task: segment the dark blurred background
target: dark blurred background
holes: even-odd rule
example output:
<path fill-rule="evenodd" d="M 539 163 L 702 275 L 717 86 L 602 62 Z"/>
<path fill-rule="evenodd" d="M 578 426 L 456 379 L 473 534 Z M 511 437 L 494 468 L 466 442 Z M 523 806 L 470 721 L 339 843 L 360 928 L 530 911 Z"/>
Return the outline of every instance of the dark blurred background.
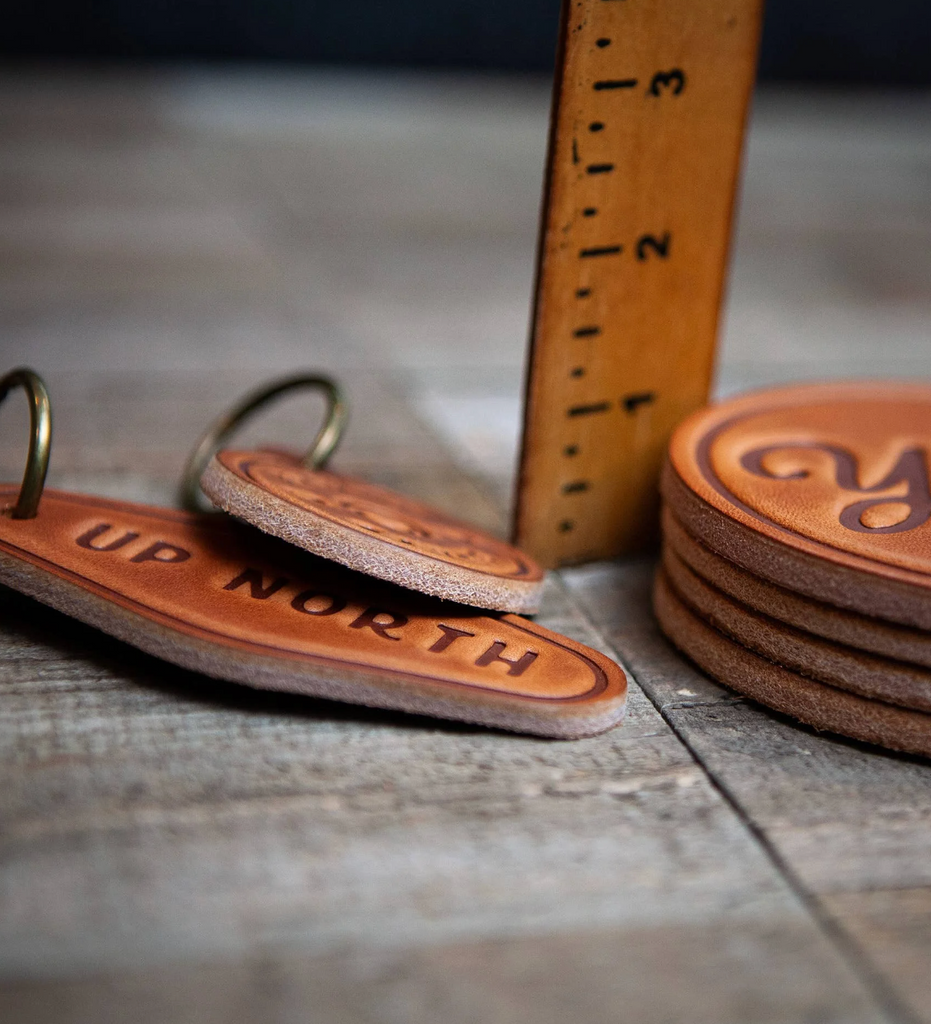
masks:
<path fill-rule="evenodd" d="M 255 60 L 548 72 L 552 65 L 559 0 L 448 0 L 440 4 L 426 0 L 327 0 L 106 0 L 82 4 L 67 0 L 35 0 L 6 8 L 0 40 L 0 53 L 9 57 L 156 60 L 168 59 Z M 760 68 L 761 78 L 770 80 L 879 85 L 923 85 L 931 83 L 931 6 L 929 0 L 770 0 L 767 7 Z"/>

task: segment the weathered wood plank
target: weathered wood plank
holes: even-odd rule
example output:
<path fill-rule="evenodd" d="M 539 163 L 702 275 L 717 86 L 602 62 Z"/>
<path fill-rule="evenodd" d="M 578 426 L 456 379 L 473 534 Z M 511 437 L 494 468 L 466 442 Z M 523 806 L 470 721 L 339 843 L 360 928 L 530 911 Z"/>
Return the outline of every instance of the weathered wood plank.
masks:
<path fill-rule="evenodd" d="M 602 562 L 583 567 L 562 570 L 560 574 L 572 594 L 579 602 L 587 617 L 623 655 L 641 685 L 655 704 L 663 711 L 668 707 L 721 701 L 730 702 L 744 699 L 720 686 L 682 659 L 658 631 L 651 610 L 651 591 L 656 558 L 649 556 L 617 562 Z"/>
<path fill-rule="evenodd" d="M 635 695 L 626 726 L 594 741 L 558 744 L 245 690 L 178 672 L 74 625 L 65 627 L 65 656 L 52 665 L 35 657 L 38 639 L 57 630 L 59 616 L 42 608 L 9 608 L 8 631 L 20 620 L 25 653 L 3 698 L 0 726 L 7 763 L 20 768 L 19 785 L 3 792 L 4 844 L 9 899 L 3 959 L 26 970 L 43 959 L 101 967 L 114 957 L 132 964 L 182 947 L 207 952 L 290 938 L 317 948 L 339 942 L 383 941 L 608 923 L 722 913 L 741 889 L 744 907 L 792 907 L 783 885 L 649 704 Z M 587 631 L 555 588 L 553 621 L 579 636 Z M 726 864 L 709 854 L 722 845 L 730 851 Z M 49 899 L 51 880 L 57 880 L 61 899 Z M 8 639 L 8 655 L 21 645 Z"/>
<path fill-rule="evenodd" d="M 0 1016 L 23 1022 L 305 1019 L 311 1004 L 322 1021 L 517 1020 L 770 1021 L 903 1019 L 869 970 L 918 1006 L 925 993 L 915 965 L 929 945 L 919 923 L 927 881 L 917 848 L 926 842 L 925 768 L 802 733 L 732 698 L 685 664 L 656 636 L 647 613 L 649 563 L 595 566 L 551 581 L 542 622 L 607 650 L 621 649 L 647 691 L 703 760 L 701 765 L 635 685 L 625 726 L 593 741 L 559 744 L 247 690 L 172 669 L 5 591 L 0 606 Z M 547 101 L 546 85 L 499 83 L 383 86 L 302 75 L 267 80 L 173 76 L 0 78 L 0 122 L 10 143 L 0 155 L 0 345 L 6 362 L 32 362 L 49 375 L 58 414 L 52 476 L 57 485 L 151 500 L 170 500 L 184 454 L 206 421 L 242 389 L 275 372 L 316 365 L 346 377 L 356 411 L 339 463 L 501 531 L 514 438 L 481 431 L 491 395 L 504 425 L 509 394 L 516 417 Z M 840 348 L 818 348 L 806 314 L 789 323 L 791 345 L 778 350 L 794 271 L 774 275 L 804 228 L 806 267 L 832 268 L 820 325 L 872 265 L 828 258 L 840 243 L 807 212 L 789 231 L 758 210 L 783 184 L 750 149 L 758 183 L 732 310 L 738 315 L 724 375 L 730 383 L 783 373 L 799 353 L 823 370 Z M 759 827 L 864 955 L 839 950 L 747 826 Z M 887 328 L 899 366 L 908 364 L 906 334 L 927 296 L 910 276 L 911 299 L 857 306 Z M 20 473 L 24 423 L 14 398 L 0 413 L 0 470 Z M 314 406 L 296 399 L 250 436 L 301 439 Z M 787 174 L 836 177 L 836 168 L 769 131 Z M 917 179 L 900 166 L 897 193 L 913 206 Z M 914 904 L 889 893 L 899 879 L 913 887 Z M 925 152 L 909 132 L 908 161 Z"/>
<path fill-rule="evenodd" d="M 0 992 L 0 1012 L 21 1024 L 67 1020 L 73 1024 L 121 1024 L 129 1018 L 141 1024 L 250 1024 L 258 1020 L 302 1021 L 309 1015 L 319 1024 L 433 1024 L 436 1020 L 480 1022 L 484 1024 L 563 1024 L 568 1019 L 604 1024 L 630 1019 L 649 1024 L 686 1020 L 692 1024 L 777 1024 L 818 1020 L 830 1024 L 859 1024 L 883 1019 L 851 994 L 848 978 L 840 967 L 817 974 L 811 970 L 812 936 L 806 927 L 778 916 L 743 920 L 732 914 L 718 922 L 664 926 L 456 943 L 413 950 L 383 949 L 345 950 L 314 957 L 294 955 L 258 956 L 244 963 L 183 964 L 142 973 L 40 984 L 21 982 Z"/>
<path fill-rule="evenodd" d="M 818 733 L 741 699 L 701 675 L 660 637 L 648 609 L 650 566 L 644 563 L 566 570 L 561 573 L 588 613 L 600 624 L 619 623 L 609 634 L 647 692 L 711 777 L 771 847 L 801 895 L 811 900 L 824 920 L 835 923 L 846 948 L 898 1014 L 922 993 L 907 966 L 927 937 L 900 919 L 894 889 L 900 886 L 920 894 L 931 886 L 931 871 L 926 854 L 931 842 L 931 764 Z M 903 951 L 904 966 L 897 969 L 890 948 Z"/>
<path fill-rule="evenodd" d="M 927 970 L 929 949 L 931 945 L 931 887 L 880 889 L 862 892 L 841 892 L 828 894 L 821 899 L 829 913 L 845 927 L 859 945 L 879 967 L 915 1020 L 921 1022 L 931 1021 L 931 979 Z"/>

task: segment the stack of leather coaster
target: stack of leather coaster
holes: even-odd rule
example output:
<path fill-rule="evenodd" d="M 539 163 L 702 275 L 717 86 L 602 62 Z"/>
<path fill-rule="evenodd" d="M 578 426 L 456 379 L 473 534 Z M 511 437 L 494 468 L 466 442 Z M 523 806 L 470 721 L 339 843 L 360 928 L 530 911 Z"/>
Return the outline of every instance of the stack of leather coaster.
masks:
<path fill-rule="evenodd" d="M 754 393 L 704 409 L 683 423 L 673 437 L 663 478 L 663 554 L 654 592 L 655 613 L 669 638 L 705 671 L 729 687 L 816 728 L 903 751 L 931 756 L 931 493 L 928 476 L 928 452 L 931 447 L 931 387 L 917 384 L 844 383 L 793 387 Z"/>

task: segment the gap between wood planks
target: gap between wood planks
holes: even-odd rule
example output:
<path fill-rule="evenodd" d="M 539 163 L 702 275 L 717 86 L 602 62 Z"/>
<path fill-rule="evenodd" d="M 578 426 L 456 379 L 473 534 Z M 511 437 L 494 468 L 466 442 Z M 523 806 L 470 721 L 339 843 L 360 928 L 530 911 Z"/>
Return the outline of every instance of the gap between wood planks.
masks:
<path fill-rule="evenodd" d="M 666 712 L 670 710 L 748 703 L 742 696 L 721 701 L 665 702 L 654 698 L 648 687 L 641 686 L 636 670 L 630 668 L 590 615 L 585 605 L 565 583 L 560 570 L 554 570 L 566 599 L 587 624 L 601 646 L 622 665 L 693 759 L 712 787 L 732 810 L 782 879 L 812 917 L 818 928 L 856 977 L 860 979 L 876 1002 L 900 1024 L 923 1024 L 923 1022 L 899 996 L 892 985 L 858 943 L 822 905 L 819 897 L 808 889 L 768 837 L 765 832 L 742 806 L 737 796 L 708 764 L 698 749 Z"/>

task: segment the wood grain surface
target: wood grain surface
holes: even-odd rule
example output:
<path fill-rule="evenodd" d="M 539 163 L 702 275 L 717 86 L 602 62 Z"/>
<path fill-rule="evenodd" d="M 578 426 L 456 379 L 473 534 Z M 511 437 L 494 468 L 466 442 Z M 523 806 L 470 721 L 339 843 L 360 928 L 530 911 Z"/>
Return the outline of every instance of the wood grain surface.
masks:
<path fill-rule="evenodd" d="M 659 636 L 649 612 L 649 559 L 567 569 L 550 577 L 539 622 L 622 659 L 634 676 L 628 721 L 605 736 L 563 744 L 239 688 L 169 667 L 8 591 L 0 597 L 0 1016 L 22 1024 L 251 1024 L 261 1022 L 616 1022 L 715 1024 L 930 1021 L 931 766 L 820 736 L 734 697 L 682 660 Z M 51 485 L 136 500 L 171 502 L 188 448 L 207 422 L 241 391 L 276 372 L 319 367 L 345 380 L 355 413 L 335 467 L 399 489 L 503 535 L 519 430 L 520 388 L 548 102 L 547 82 L 181 70 L 159 73 L 8 72 L 0 80 L 0 348 L 3 366 L 29 362 L 48 377 L 57 413 Z M 724 392 L 806 376 L 928 374 L 931 232 L 926 199 L 931 107 L 924 97 L 762 95 L 754 119 L 719 385 Z M 299 396 L 251 428 L 243 440 L 303 444 L 320 410 Z M 2 479 L 20 475 L 27 417 L 15 394 L 0 410 Z"/>

